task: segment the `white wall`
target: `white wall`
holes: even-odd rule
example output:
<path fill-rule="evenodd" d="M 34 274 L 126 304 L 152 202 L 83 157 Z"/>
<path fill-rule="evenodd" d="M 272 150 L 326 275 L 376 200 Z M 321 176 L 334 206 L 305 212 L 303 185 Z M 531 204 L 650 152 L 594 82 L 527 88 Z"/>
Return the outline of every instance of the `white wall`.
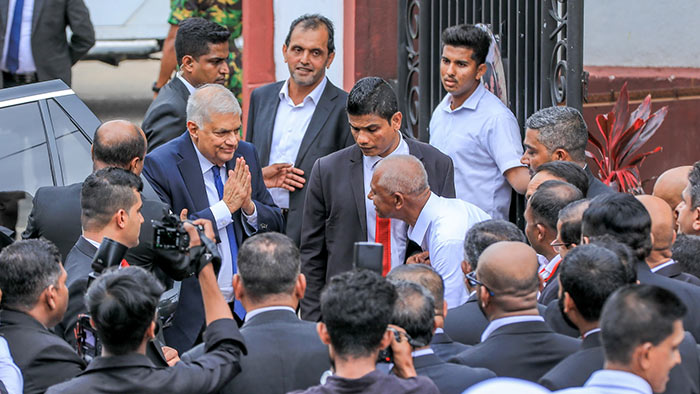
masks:
<path fill-rule="evenodd" d="M 292 21 L 298 17 L 306 13 L 318 13 L 330 19 L 334 25 L 335 35 L 334 39 L 336 55 L 331 66 L 326 73 L 331 82 L 337 86 L 343 87 L 343 1 L 339 0 L 274 0 L 273 4 L 274 16 L 274 57 L 276 69 L 276 80 L 286 80 L 289 76 L 289 71 L 282 55 L 282 47 Z"/>
<path fill-rule="evenodd" d="M 661 67 L 700 67 L 700 0 L 586 0 L 584 4 L 584 65 L 598 66 Z"/>

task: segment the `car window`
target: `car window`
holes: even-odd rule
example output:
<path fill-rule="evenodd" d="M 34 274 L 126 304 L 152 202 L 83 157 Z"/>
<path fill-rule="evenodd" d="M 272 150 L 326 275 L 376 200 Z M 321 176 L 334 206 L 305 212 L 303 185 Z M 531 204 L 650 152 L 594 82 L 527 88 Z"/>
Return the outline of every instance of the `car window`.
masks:
<path fill-rule="evenodd" d="M 90 150 L 90 143 L 83 134 L 79 131 L 77 126 L 57 103 L 52 99 L 47 101 L 56 139 L 56 144 L 58 152 L 59 160 L 61 164 L 63 180 L 65 185 L 81 182 L 89 175 L 92 169 L 92 164 Z"/>

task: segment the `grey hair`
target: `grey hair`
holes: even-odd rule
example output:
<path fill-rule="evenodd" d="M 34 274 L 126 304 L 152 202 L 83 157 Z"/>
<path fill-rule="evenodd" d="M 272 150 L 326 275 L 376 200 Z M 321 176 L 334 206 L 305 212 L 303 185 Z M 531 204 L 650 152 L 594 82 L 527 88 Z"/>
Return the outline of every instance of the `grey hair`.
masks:
<path fill-rule="evenodd" d="M 212 113 L 232 113 L 235 115 L 241 115 L 242 111 L 237 99 L 230 90 L 223 86 L 218 84 L 205 84 L 196 89 L 190 96 L 187 102 L 186 112 L 187 116 L 187 121 L 192 121 L 201 127 L 205 123 L 210 122 Z"/>
<path fill-rule="evenodd" d="M 569 153 L 574 161 L 581 162 L 585 161 L 585 150 L 588 140 L 588 135 L 587 126 L 581 113 L 576 108 L 555 106 L 542 109 L 536 112 L 529 117 L 526 122 L 527 128 L 539 131 L 538 139 L 546 148 L 550 154 L 557 149 L 564 149 Z"/>
<path fill-rule="evenodd" d="M 375 171 L 383 168 L 383 175 L 378 179 L 377 184 L 385 189 L 390 193 L 394 193 L 399 192 L 407 195 L 416 194 L 423 191 L 429 187 L 427 173 L 422 163 L 415 157 L 411 155 L 392 155 L 381 160 Z"/>

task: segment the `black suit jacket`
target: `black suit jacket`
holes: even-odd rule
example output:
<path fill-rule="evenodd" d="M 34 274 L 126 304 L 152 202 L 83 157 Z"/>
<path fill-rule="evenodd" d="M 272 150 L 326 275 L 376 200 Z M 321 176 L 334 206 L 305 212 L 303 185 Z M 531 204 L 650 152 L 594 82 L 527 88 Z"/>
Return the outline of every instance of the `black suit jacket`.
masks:
<path fill-rule="evenodd" d="M 693 275 L 683 272 L 681 267 L 679 263 L 674 263 L 655 272 L 656 274 L 664 276 L 668 278 L 679 280 L 696 285 L 700 285 L 700 279 Z"/>
<path fill-rule="evenodd" d="M 347 93 L 327 81 L 326 85 L 306 130 L 294 163 L 295 167 L 304 171 L 304 178 L 308 181 L 313 165 L 317 159 L 352 145 L 354 141 L 349 131 L 349 125 L 346 110 Z M 246 140 L 254 145 L 260 154 L 260 162 L 263 167 L 270 165 L 270 154 L 275 120 L 277 111 L 280 102 L 279 93 L 285 81 L 281 81 L 257 88 L 251 93 L 246 133 Z M 303 208 L 307 188 L 305 187 L 290 193 L 289 200 L 289 210 L 285 232 L 298 246 L 300 242 Z"/>
<path fill-rule="evenodd" d="M 178 77 L 174 77 L 167 84 L 163 86 L 155 100 L 150 105 L 146 113 L 142 124 L 142 128 L 146 136 L 148 143 L 148 152 L 165 143 L 181 135 L 186 129 L 186 109 L 187 101 L 190 95 L 189 91 L 182 81 Z"/>
<path fill-rule="evenodd" d="M 97 248 L 81 235 L 66 259 L 64 266 L 67 273 L 66 285 L 70 288 L 73 283 L 80 279 L 86 278 L 92 271 L 91 263 L 97 250 Z"/>
<path fill-rule="evenodd" d="M 458 342 L 454 342 L 445 332 L 435 334 L 432 339 L 430 345 L 431 348 L 437 356 L 442 360 L 447 361 L 462 352 L 468 349 L 470 346 Z"/>
<path fill-rule="evenodd" d="M 475 295 L 469 297 L 466 303 L 458 307 L 450 309 L 445 319 L 445 325 L 444 329 L 446 334 L 455 341 L 467 345 L 475 345 L 481 342 L 481 336 L 486 327 L 490 323 L 478 305 L 478 301 Z M 540 315 L 544 317 L 547 309 L 545 306 L 538 304 L 538 308 Z"/>
<path fill-rule="evenodd" d="M 532 321 L 511 324 L 498 328 L 483 342 L 467 350 L 450 361 L 474 367 L 488 368 L 500 377 L 512 377 L 537 382 L 542 376 L 563 359 L 578 350 L 580 344 L 579 340 L 554 333 L 544 322 Z"/>
<path fill-rule="evenodd" d="M 241 352 L 245 352 L 244 343 L 234 321 L 230 319 L 219 319 L 209 325 L 204 335 L 207 352 L 192 363 L 180 361 L 173 367 L 155 367 L 146 356 L 135 353 L 120 356 L 100 357 L 93 360 L 85 371 L 73 380 L 51 387 L 46 393 L 74 393 L 78 394 L 89 393 L 207 393 L 216 392 L 224 383 L 241 371 L 239 361 Z"/>
<path fill-rule="evenodd" d="M 67 380 L 79 374 L 85 367 L 85 363 L 65 341 L 52 333 L 32 317 L 24 313 L 5 309 L 0 312 L 0 334 L 7 340 L 13 360 L 22 372 L 24 381 L 24 393 L 42 393 L 50 386 Z"/>
<path fill-rule="evenodd" d="M 187 207 L 190 218 L 205 218 L 215 223 L 213 215 L 210 209 L 202 173 L 194 146 L 188 133 L 182 133 L 179 137 L 165 144 L 146 156 L 143 173 L 164 202 L 173 208 L 174 212 L 178 213 Z M 204 325 L 204 312 L 199 284 L 194 276 L 182 281 L 180 297 L 172 326 L 164 330 L 166 343 L 175 348 L 181 353 L 192 347 Z M 232 159 L 226 163 L 226 168 L 233 171 L 237 157 L 244 157 L 251 174 L 252 200 L 256 207 L 259 232 L 272 231 L 282 231 L 283 221 L 280 209 L 274 203 L 264 184 L 255 149 L 252 145 L 244 141 L 240 141 Z M 239 247 L 248 236 L 243 227 L 243 217 L 240 209 L 232 214 L 237 243 Z"/>
<path fill-rule="evenodd" d="M 353 248 L 354 242 L 367 241 L 367 232 L 362 152 L 357 145 L 353 145 L 316 161 L 310 175 L 304 209 L 300 249 L 302 264 L 302 272 L 306 275 L 307 285 L 305 296 L 301 301 L 302 318 L 306 320 L 320 320 L 320 294 L 326 282 L 333 276 L 353 269 L 352 262 Z M 421 160 L 427 171 L 430 189 L 439 196 L 455 197 L 454 178 L 454 168 L 451 159 L 430 145 L 406 138 L 410 154 Z"/>
<path fill-rule="evenodd" d="M 606 185 L 596 177 L 594 175 L 590 170 L 589 166 L 585 166 L 584 170 L 588 179 L 588 191 L 585 197 L 589 199 L 601 194 L 613 193 L 616 191 Z"/>
<path fill-rule="evenodd" d="M 461 394 L 468 388 L 479 382 L 496 377 L 495 373 L 483 368 L 472 368 L 467 366 L 447 363 L 434 354 L 428 354 L 412 358 L 416 372 L 420 376 L 427 376 L 433 381 L 438 388 L 441 394 Z"/>
<path fill-rule="evenodd" d="M 575 338 L 580 338 L 580 331 L 575 327 L 568 324 L 564 318 L 558 303 L 558 299 L 549 302 L 546 311 L 544 315 L 547 325 L 555 331 L 560 334 Z"/>
<path fill-rule="evenodd" d="M 538 301 L 541 305 L 549 305 L 550 302 L 554 300 L 558 300 L 559 285 L 558 276 L 559 272 L 558 267 L 550 278 L 547 284 L 543 290 Z"/>
<path fill-rule="evenodd" d="M 88 9 L 82 0 L 34 0 L 34 6 L 31 31 L 31 49 L 36 68 L 36 72 L 39 80 L 44 81 L 55 79 L 62 79 L 67 85 L 71 86 L 71 66 L 84 56 L 95 43 L 95 34 L 93 26 L 90 20 Z M 0 0 L 0 53 L 3 53 L 7 26 L 11 18 L 8 14 L 9 0 Z M 66 30 L 67 25 L 71 27 L 72 35 L 69 43 L 67 39 Z"/>
<path fill-rule="evenodd" d="M 63 257 L 63 261 L 67 263 L 69 253 L 76 244 L 82 232 L 80 217 L 81 213 L 80 198 L 82 183 L 77 183 L 66 186 L 53 186 L 40 188 L 34 197 L 32 211 L 29 217 L 27 228 L 22 235 L 23 239 L 43 237 L 55 243 Z M 140 231 L 138 246 L 129 249 L 125 258 L 131 265 L 137 265 L 152 271 L 157 267 L 169 263 L 157 255 L 152 247 L 153 235 L 151 220 L 161 220 L 170 208 L 158 199 L 149 183 L 144 179 L 144 191 L 142 195 L 143 206 L 141 211 L 144 218 Z M 161 281 L 165 280 L 164 275 L 156 268 L 155 273 Z"/>
<path fill-rule="evenodd" d="M 582 386 L 594 372 L 604 368 L 605 358 L 601 340 L 601 333 L 597 332 L 586 337 L 583 341 L 580 350 L 564 359 L 541 378 L 538 383 L 553 391 L 565 389 L 565 388 Z M 695 341 L 691 334 L 687 333 L 679 348 L 681 355 L 682 363 L 671 369 L 665 393 L 672 394 L 685 394 L 698 393 L 700 378 L 699 364 Z"/>

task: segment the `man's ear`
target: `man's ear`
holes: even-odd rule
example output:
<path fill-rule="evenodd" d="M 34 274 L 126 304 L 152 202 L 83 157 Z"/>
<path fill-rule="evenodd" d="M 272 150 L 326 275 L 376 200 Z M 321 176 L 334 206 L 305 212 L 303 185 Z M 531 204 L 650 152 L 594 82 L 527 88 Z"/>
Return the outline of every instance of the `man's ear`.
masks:
<path fill-rule="evenodd" d="M 193 56 L 189 55 L 184 55 L 186 56 L 183 56 L 181 64 L 180 69 L 191 73 L 194 66 L 193 65 L 196 61 Z"/>
<path fill-rule="evenodd" d="M 392 116 L 391 121 L 391 125 L 394 130 L 399 131 L 401 127 L 402 117 L 402 112 L 398 111 L 393 115 Z"/>
<path fill-rule="evenodd" d="M 535 225 L 535 227 L 537 232 L 536 233 L 537 240 L 541 242 L 546 236 L 547 228 L 546 230 L 545 226 L 539 223 Z"/>
<path fill-rule="evenodd" d="M 693 210 L 692 218 L 693 217 L 692 227 L 695 232 L 700 232 L 700 207 L 698 207 Z"/>
<path fill-rule="evenodd" d="M 115 213 L 114 218 L 115 219 L 117 226 L 121 229 L 125 229 L 128 218 L 128 214 L 125 209 L 120 209 Z"/>
<path fill-rule="evenodd" d="M 587 236 L 583 236 L 582 234 L 581 240 L 581 244 L 586 245 L 590 243 L 590 238 Z"/>
<path fill-rule="evenodd" d="M 41 293 L 40 302 L 42 298 L 43 298 L 48 308 L 52 310 L 56 309 L 58 304 L 57 301 L 58 294 L 55 285 L 50 285 Z"/>
<path fill-rule="evenodd" d="M 198 137 L 198 132 L 199 128 L 197 124 L 195 122 L 191 121 L 187 121 L 186 125 L 188 130 L 191 137 L 196 140 Z"/>
<path fill-rule="evenodd" d="M 295 282 L 294 294 L 297 299 L 301 299 L 304 297 L 306 286 L 307 284 L 305 275 L 301 272 L 297 277 L 296 284 Z"/>
<path fill-rule="evenodd" d="M 485 63 L 482 63 L 477 67 L 476 80 L 480 81 L 482 77 L 483 77 L 487 70 L 487 67 Z"/>
<path fill-rule="evenodd" d="M 392 341 L 392 337 L 394 334 L 394 332 L 387 329 L 384 333 L 382 340 L 380 344 L 380 349 L 384 349 L 390 346 Z"/>
<path fill-rule="evenodd" d="M 245 292 L 242 280 L 239 274 L 234 274 L 233 278 L 232 283 L 233 286 L 235 299 L 239 300 L 239 301 L 245 298 Z"/>
<path fill-rule="evenodd" d="M 135 169 L 136 169 L 140 168 L 138 167 L 141 161 L 141 157 L 140 159 L 137 155 L 136 157 L 132 158 L 129 164 L 128 170 L 133 173 L 135 173 Z"/>
<path fill-rule="evenodd" d="M 480 286 L 478 287 L 479 297 L 479 302 L 481 303 L 482 307 L 483 308 L 487 308 L 485 307 L 489 305 L 491 296 L 490 295 L 486 287 L 484 286 Z"/>
<path fill-rule="evenodd" d="M 632 363 L 637 362 L 639 367 L 643 371 L 648 371 L 654 368 L 654 363 L 652 359 L 653 358 L 651 352 L 653 351 L 654 345 L 650 342 L 645 342 L 645 343 L 638 345 L 633 353 L 632 358 Z"/>
<path fill-rule="evenodd" d="M 563 149 L 559 148 L 553 152 L 551 157 L 553 161 L 571 161 L 571 157 L 567 151 Z"/>
<path fill-rule="evenodd" d="M 443 319 L 445 319 L 447 315 L 448 311 L 448 304 L 446 300 L 443 300 L 443 306 L 442 315 Z"/>
<path fill-rule="evenodd" d="M 145 335 L 145 339 L 148 340 L 155 338 L 156 326 L 156 325 L 155 321 L 151 321 L 151 322 L 147 329 L 146 330 Z"/>
<path fill-rule="evenodd" d="M 405 204 L 405 198 L 403 194 L 399 192 L 394 192 L 391 197 L 395 208 L 396 210 L 400 210 Z"/>
<path fill-rule="evenodd" d="M 316 326 L 316 329 L 320 339 L 324 344 L 329 345 L 331 344 L 330 336 L 328 332 L 327 327 L 324 322 L 318 322 Z"/>
<path fill-rule="evenodd" d="M 465 275 L 470 273 L 472 271 L 471 266 L 466 260 L 462 260 L 461 265 L 461 267 L 462 271 Z"/>
<path fill-rule="evenodd" d="M 568 292 L 564 292 L 563 296 L 564 298 L 564 312 L 568 312 L 577 309 L 576 305 L 572 298 Z"/>

